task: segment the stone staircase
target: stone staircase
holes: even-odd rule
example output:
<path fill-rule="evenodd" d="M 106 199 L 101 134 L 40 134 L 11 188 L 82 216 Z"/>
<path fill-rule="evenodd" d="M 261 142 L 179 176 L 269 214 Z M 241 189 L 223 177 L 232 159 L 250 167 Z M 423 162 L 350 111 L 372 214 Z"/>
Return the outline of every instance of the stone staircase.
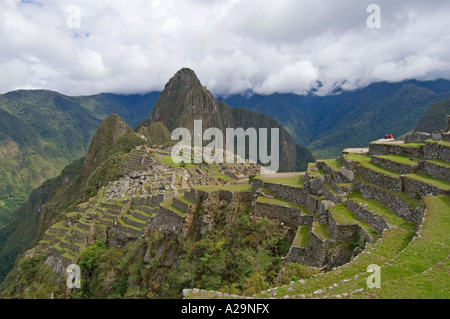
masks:
<path fill-rule="evenodd" d="M 130 153 L 126 155 L 121 165 L 121 169 L 124 175 L 128 175 L 136 171 L 146 171 L 150 168 L 153 163 L 154 165 L 154 160 L 145 149 L 133 149 Z"/>

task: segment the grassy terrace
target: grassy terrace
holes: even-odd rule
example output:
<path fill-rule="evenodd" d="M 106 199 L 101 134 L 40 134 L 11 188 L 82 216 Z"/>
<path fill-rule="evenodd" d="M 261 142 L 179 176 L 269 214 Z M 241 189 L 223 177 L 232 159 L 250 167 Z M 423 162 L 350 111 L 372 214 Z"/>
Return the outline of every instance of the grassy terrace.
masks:
<path fill-rule="evenodd" d="M 376 157 L 388 160 L 402 164 L 411 165 L 409 166 L 417 165 L 419 161 L 413 160 L 412 161 L 410 156 L 391 154 L 389 155 L 380 155 L 376 156 Z"/>
<path fill-rule="evenodd" d="M 408 248 L 404 251 L 390 264 L 382 268 L 382 288 L 371 292 L 369 297 L 386 298 L 449 298 L 449 272 L 450 238 L 447 231 L 450 227 L 450 196 L 436 196 L 434 197 L 424 197 L 423 199 L 427 208 L 427 212 L 422 230 L 421 237 L 414 240 Z M 433 269 L 425 274 L 422 272 Z"/>
<path fill-rule="evenodd" d="M 164 156 L 163 155 L 160 159 L 160 162 L 163 164 L 177 167 L 181 167 L 181 163 L 178 164 L 176 163 L 172 160 L 172 156 L 168 155 Z M 185 168 L 196 168 L 197 166 L 197 165 L 190 163 L 186 163 L 185 166 Z M 177 158 L 181 160 L 182 160 L 181 156 L 180 158 Z"/>
<path fill-rule="evenodd" d="M 348 160 L 357 162 L 362 166 L 364 167 L 383 174 L 387 175 L 391 177 L 398 178 L 400 177 L 400 173 L 382 167 L 371 162 L 371 157 L 370 155 L 358 154 L 351 153 L 349 154 L 344 155 L 347 159 Z"/>
<path fill-rule="evenodd" d="M 142 227 L 145 227 L 146 222 L 145 221 L 135 217 L 129 214 L 125 215 L 127 218 L 131 220 L 140 224 L 142 224 Z"/>
<path fill-rule="evenodd" d="M 374 212 L 379 212 L 382 217 L 391 225 L 409 230 L 413 230 L 415 228 L 415 224 L 407 221 L 396 214 L 393 210 L 377 201 L 372 199 L 368 199 L 364 198 L 362 194 L 358 192 L 350 194 L 349 199 L 359 203 L 368 205 L 368 209 Z"/>
<path fill-rule="evenodd" d="M 434 140 L 426 142 L 429 143 L 437 143 L 443 146 L 450 147 L 450 141 L 437 140 Z"/>
<path fill-rule="evenodd" d="M 252 191 L 252 185 L 250 184 L 243 184 L 241 185 L 198 185 L 194 187 L 197 190 L 205 191 L 208 192 L 220 190 L 224 190 L 236 192 L 248 191 Z"/>
<path fill-rule="evenodd" d="M 358 224 L 362 227 L 375 239 L 379 237 L 378 233 L 373 227 L 363 220 L 359 218 L 348 209 L 346 203 L 343 203 L 329 208 L 330 213 L 331 211 L 332 217 L 336 223 L 341 224 Z"/>
<path fill-rule="evenodd" d="M 415 208 L 420 206 L 420 200 L 417 199 L 410 196 L 405 193 L 399 192 L 397 192 L 383 188 L 377 185 L 372 184 L 356 175 L 355 180 L 356 180 L 361 183 L 367 184 L 371 186 L 384 192 L 389 193 L 399 198 L 409 205 L 411 208 Z"/>
<path fill-rule="evenodd" d="M 286 177 L 276 177 L 278 176 L 271 177 L 258 175 L 256 178 L 261 180 L 264 182 L 279 184 L 298 187 L 303 187 L 304 183 L 305 183 L 305 179 L 303 173 L 302 175 L 298 174 L 299 175 L 294 175 Z"/>
<path fill-rule="evenodd" d="M 132 229 L 139 230 L 137 231 L 141 231 L 144 229 L 137 227 L 136 227 L 126 223 L 122 218 L 121 220 L 120 218 L 119 223 L 122 225 L 126 227 L 128 227 Z"/>
<path fill-rule="evenodd" d="M 214 178 L 218 179 L 220 178 L 225 181 L 234 181 L 234 179 L 221 173 L 217 171 L 210 171 L 210 173 Z"/>
<path fill-rule="evenodd" d="M 339 171 L 343 166 L 343 161 L 341 160 L 339 161 L 335 159 L 331 159 L 327 160 L 323 160 L 321 161 L 327 164 L 332 167 L 335 171 Z"/>
<path fill-rule="evenodd" d="M 450 168 L 450 163 L 442 160 L 428 160 L 428 162 L 439 165 L 444 166 Z"/>
<path fill-rule="evenodd" d="M 368 276 L 367 270 L 367 266 L 371 264 L 381 265 L 393 259 L 400 251 L 404 249 L 411 239 L 412 233 L 400 228 L 391 228 L 384 231 L 382 237 L 376 243 L 368 243 L 364 251 L 358 255 L 356 259 L 352 262 L 339 267 L 339 271 L 332 271 L 323 273 L 313 278 L 306 280 L 305 284 L 297 283 L 291 286 L 295 290 L 284 293 L 295 296 L 301 294 L 308 295 L 319 289 L 330 286 L 345 279 L 347 280 L 353 278 L 357 274 L 361 277 Z M 347 292 L 351 289 L 358 289 L 359 284 L 366 289 L 366 279 L 355 281 L 353 280 L 347 284 L 340 284 L 341 288 L 336 288 L 330 291 L 331 295 L 339 293 L 343 290 Z M 269 294 L 260 294 L 258 297 L 268 298 Z M 283 293 L 276 296 L 282 298 Z M 313 294 L 311 297 L 314 298 Z"/>
<path fill-rule="evenodd" d="M 194 203 L 184 197 L 184 194 L 182 194 L 177 196 L 176 195 L 176 199 L 182 202 L 187 205 L 193 205 Z"/>
<path fill-rule="evenodd" d="M 314 220 L 312 230 L 316 235 L 322 239 L 332 239 L 331 233 L 330 233 L 328 224 L 323 224 L 318 221 L 319 220 Z"/>
<path fill-rule="evenodd" d="M 293 244 L 293 246 L 302 247 L 308 247 L 310 246 L 311 232 L 311 228 L 313 228 L 309 225 L 303 225 L 299 227 L 297 235 Z"/>
<path fill-rule="evenodd" d="M 286 207 L 295 208 L 300 210 L 304 213 L 308 215 L 311 215 L 308 211 L 303 205 L 283 200 L 274 198 L 270 198 L 262 196 L 260 196 L 255 202 L 269 204 Z"/>
<path fill-rule="evenodd" d="M 450 182 L 445 180 L 438 179 L 427 175 L 417 174 L 407 174 L 406 177 L 417 180 L 421 182 L 436 186 L 441 189 L 446 190 L 450 190 Z"/>
<path fill-rule="evenodd" d="M 64 229 L 68 230 L 69 228 L 68 226 L 67 228 L 66 221 L 61 221 L 59 222 L 58 222 L 52 225 L 51 228 L 58 229 Z"/>
<path fill-rule="evenodd" d="M 174 212 L 180 216 L 183 217 L 187 215 L 189 215 L 188 214 L 178 209 L 173 206 L 173 199 L 170 199 L 160 204 L 163 207 Z"/>

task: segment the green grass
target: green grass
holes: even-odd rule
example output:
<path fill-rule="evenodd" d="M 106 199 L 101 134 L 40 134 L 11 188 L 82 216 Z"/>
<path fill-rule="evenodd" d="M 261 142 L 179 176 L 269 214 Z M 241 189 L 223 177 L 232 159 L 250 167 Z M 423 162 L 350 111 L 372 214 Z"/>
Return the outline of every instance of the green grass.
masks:
<path fill-rule="evenodd" d="M 328 160 L 324 160 L 322 161 L 332 167 L 335 171 L 339 171 L 343 166 L 343 164 L 342 160 L 330 159 Z"/>
<path fill-rule="evenodd" d="M 419 148 L 424 146 L 426 144 L 422 143 L 407 143 L 403 144 L 400 144 L 400 146 L 404 147 Z"/>
<path fill-rule="evenodd" d="M 382 268 L 382 289 L 372 292 L 374 297 L 389 298 L 433 298 L 431 297 L 449 298 L 449 292 L 448 257 L 450 254 L 450 238 L 447 231 L 450 227 L 450 196 L 442 196 L 424 197 L 423 199 L 427 209 L 426 216 L 422 228 L 421 237 L 412 242 L 410 246 L 402 253 L 398 257 L 394 262 Z M 428 270 L 437 265 L 442 262 L 444 263 L 431 273 L 423 274 L 424 271 Z"/>
<path fill-rule="evenodd" d="M 450 141 L 438 140 L 433 140 L 431 141 L 426 142 L 429 143 L 435 143 L 439 144 L 443 146 L 450 147 Z"/>
<path fill-rule="evenodd" d="M 410 156 L 399 155 L 395 154 L 391 154 L 389 155 L 380 155 L 375 157 L 377 157 L 395 162 L 402 164 L 411 165 L 411 166 L 419 164 L 418 163 L 418 161 L 412 161 Z"/>
<path fill-rule="evenodd" d="M 391 260 L 396 257 L 398 253 L 404 249 L 411 239 L 412 233 L 400 228 L 391 228 L 384 231 L 382 237 L 376 243 L 376 248 L 374 243 L 367 243 L 364 251 L 358 255 L 357 259 L 352 262 L 339 267 L 339 272 L 332 271 L 323 273 L 307 280 L 304 284 L 296 283 L 290 287 L 294 290 L 286 294 L 289 295 L 310 294 L 319 289 L 330 286 L 344 279 L 354 278 L 355 275 L 364 276 L 368 276 L 366 270 L 368 265 L 373 264 L 382 265 L 386 262 Z M 365 288 L 365 278 L 364 281 L 353 281 L 346 284 L 340 284 L 341 288 L 336 288 L 330 291 L 331 294 L 335 294 L 349 291 L 361 288 L 358 284 Z M 268 294 L 262 295 L 258 297 L 269 297 Z M 280 297 L 281 295 L 276 295 Z"/>
<path fill-rule="evenodd" d="M 357 162 L 362 166 L 364 167 L 391 177 L 395 178 L 399 178 L 401 174 L 397 172 L 385 168 L 375 164 L 371 162 L 371 157 L 370 155 L 366 155 L 350 153 L 345 155 L 348 160 Z"/>
<path fill-rule="evenodd" d="M 358 176 L 354 177 L 358 182 L 366 184 L 371 186 L 383 192 L 389 193 L 399 198 L 410 206 L 411 208 L 415 208 L 420 206 L 420 200 L 417 199 L 410 196 L 405 193 L 401 192 L 397 192 L 383 188 L 377 185 L 375 185 L 363 179 Z"/>
<path fill-rule="evenodd" d="M 316 220 L 315 220 L 313 224 L 312 230 L 316 235 L 322 239 L 332 239 L 331 233 L 330 233 L 328 224 L 323 224 Z"/>
<path fill-rule="evenodd" d="M 428 184 L 436 186 L 441 189 L 446 190 L 450 190 L 450 182 L 448 181 L 435 178 L 428 175 L 416 174 L 409 174 L 405 176 Z"/>
<path fill-rule="evenodd" d="M 122 219 L 121 220 L 120 218 L 119 223 L 122 225 L 126 227 L 140 231 L 141 231 L 144 229 L 128 224 Z"/>
<path fill-rule="evenodd" d="M 263 196 L 259 196 L 256 202 L 269 204 L 286 207 L 295 208 L 307 213 L 308 214 L 310 213 L 308 212 L 307 212 L 304 206 L 299 204 L 283 200 L 272 198 L 268 198 Z"/>
<path fill-rule="evenodd" d="M 178 164 L 176 163 L 172 160 L 172 156 L 162 156 L 160 160 L 161 163 L 167 165 L 178 167 L 181 167 L 181 163 Z M 185 166 L 185 168 L 195 168 L 198 166 L 192 163 L 186 163 Z M 180 160 L 182 159 L 180 158 L 179 158 Z"/>
<path fill-rule="evenodd" d="M 299 229 L 297 235 L 293 244 L 293 246 L 302 247 L 308 247 L 310 246 L 311 232 L 311 228 L 313 228 L 309 225 L 303 225 L 299 227 Z"/>
<path fill-rule="evenodd" d="M 194 203 L 184 197 L 184 194 L 182 194 L 177 196 L 176 195 L 176 199 L 182 202 L 187 205 L 193 205 Z"/>
<path fill-rule="evenodd" d="M 450 168 L 450 163 L 442 160 L 428 160 L 428 162 L 443 166 Z"/>
<path fill-rule="evenodd" d="M 259 175 L 255 178 L 262 180 L 264 182 L 279 184 L 298 187 L 303 187 L 305 180 L 304 175 L 297 175 L 286 177 L 269 177 L 265 176 L 263 177 Z"/>
<path fill-rule="evenodd" d="M 146 223 L 146 222 L 133 216 L 129 214 L 127 214 L 126 217 L 133 221 L 138 222 L 136 223 L 142 224 L 142 227 L 144 227 Z"/>
<path fill-rule="evenodd" d="M 69 229 L 69 226 L 68 228 L 65 221 L 61 221 L 57 223 L 56 223 L 51 226 L 51 228 L 62 229 Z"/>
<path fill-rule="evenodd" d="M 220 178 L 225 181 L 234 181 L 234 179 L 219 172 L 217 172 L 211 171 L 210 173 L 214 178 L 218 179 Z"/>
<path fill-rule="evenodd" d="M 413 230 L 415 227 L 415 223 L 409 222 L 402 218 L 397 215 L 393 210 L 377 201 L 372 199 L 368 199 L 364 197 L 360 192 L 356 192 L 349 195 L 349 199 L 359 203 L 368 205 L 368 209 L 374 212 L 379 212 L 384 219 L 391 225 L 409 230 Z"/>
<path fill-rule="evenodd" d="M 363 220 L 359 218 L 348 209 L 346 203 L 344 203 L 328 208 L 331 213 L 334 220 L 339 224 L 357 224 L 363 227 L 372 237 L 374 239 L 378 238 L 379 234 L 373 227 Z"/>
<path fill-rule="evenodd" d="M 209 192 L 212 191 L 223 190 L 237 192 L 248 191 L 252 191 L 252 185 L 248 184 L 243 184 L 241 185 L 198 185 L 194 187 L 197 191 L 198 190 Z"/>
<path fill-rule="evenodd" d="M 163 207 L 174 212 L 180 216 L 183 217 L 189 214 L 178 209 L 173 206 L 173 199 L 170 199 L 160 204 Z"/>

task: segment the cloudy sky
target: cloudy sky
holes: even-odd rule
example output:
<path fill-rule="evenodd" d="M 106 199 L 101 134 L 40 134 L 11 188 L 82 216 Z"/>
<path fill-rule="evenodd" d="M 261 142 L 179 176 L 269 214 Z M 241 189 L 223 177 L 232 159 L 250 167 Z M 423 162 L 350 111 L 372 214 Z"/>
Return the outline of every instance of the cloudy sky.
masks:
<path fill-rule="evenodd" d="M 142 93 L 162 89 L 170 77 L 181 67 L 193 68 L 203 84 L 215 94 L 231 94 L 251 91 L 262 94 L 294 92 L 301 95 L 316 87 L 321 95 L 329 94 L 336 87 L 352 90 L 377 81 L 400 81 L 406 79 L 432 80 L 438 78 L 450 78 L 450 4 L 448 0 L 368 0 L 104 0 L 96 1 L 74 0 L 0 0 L 0 94 L 17 89 L 41 88 L 58 91 L 70 95 L 87 95 L 103 92 L 126 93 Z M 377 4 L 380 9 L 380 21 L 375 11 L 367 12 L 369 4 Z"/>

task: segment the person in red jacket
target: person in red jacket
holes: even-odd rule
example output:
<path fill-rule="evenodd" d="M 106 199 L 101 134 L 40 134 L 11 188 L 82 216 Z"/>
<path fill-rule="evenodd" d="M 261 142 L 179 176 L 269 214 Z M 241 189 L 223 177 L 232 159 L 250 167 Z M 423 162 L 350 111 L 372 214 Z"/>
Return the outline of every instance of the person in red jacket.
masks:
<path fill-rule="evenodd" d="M 388 138 L 391 139 L 393 139 L 393 135 L 391 134 L 389 134 Z"/>

